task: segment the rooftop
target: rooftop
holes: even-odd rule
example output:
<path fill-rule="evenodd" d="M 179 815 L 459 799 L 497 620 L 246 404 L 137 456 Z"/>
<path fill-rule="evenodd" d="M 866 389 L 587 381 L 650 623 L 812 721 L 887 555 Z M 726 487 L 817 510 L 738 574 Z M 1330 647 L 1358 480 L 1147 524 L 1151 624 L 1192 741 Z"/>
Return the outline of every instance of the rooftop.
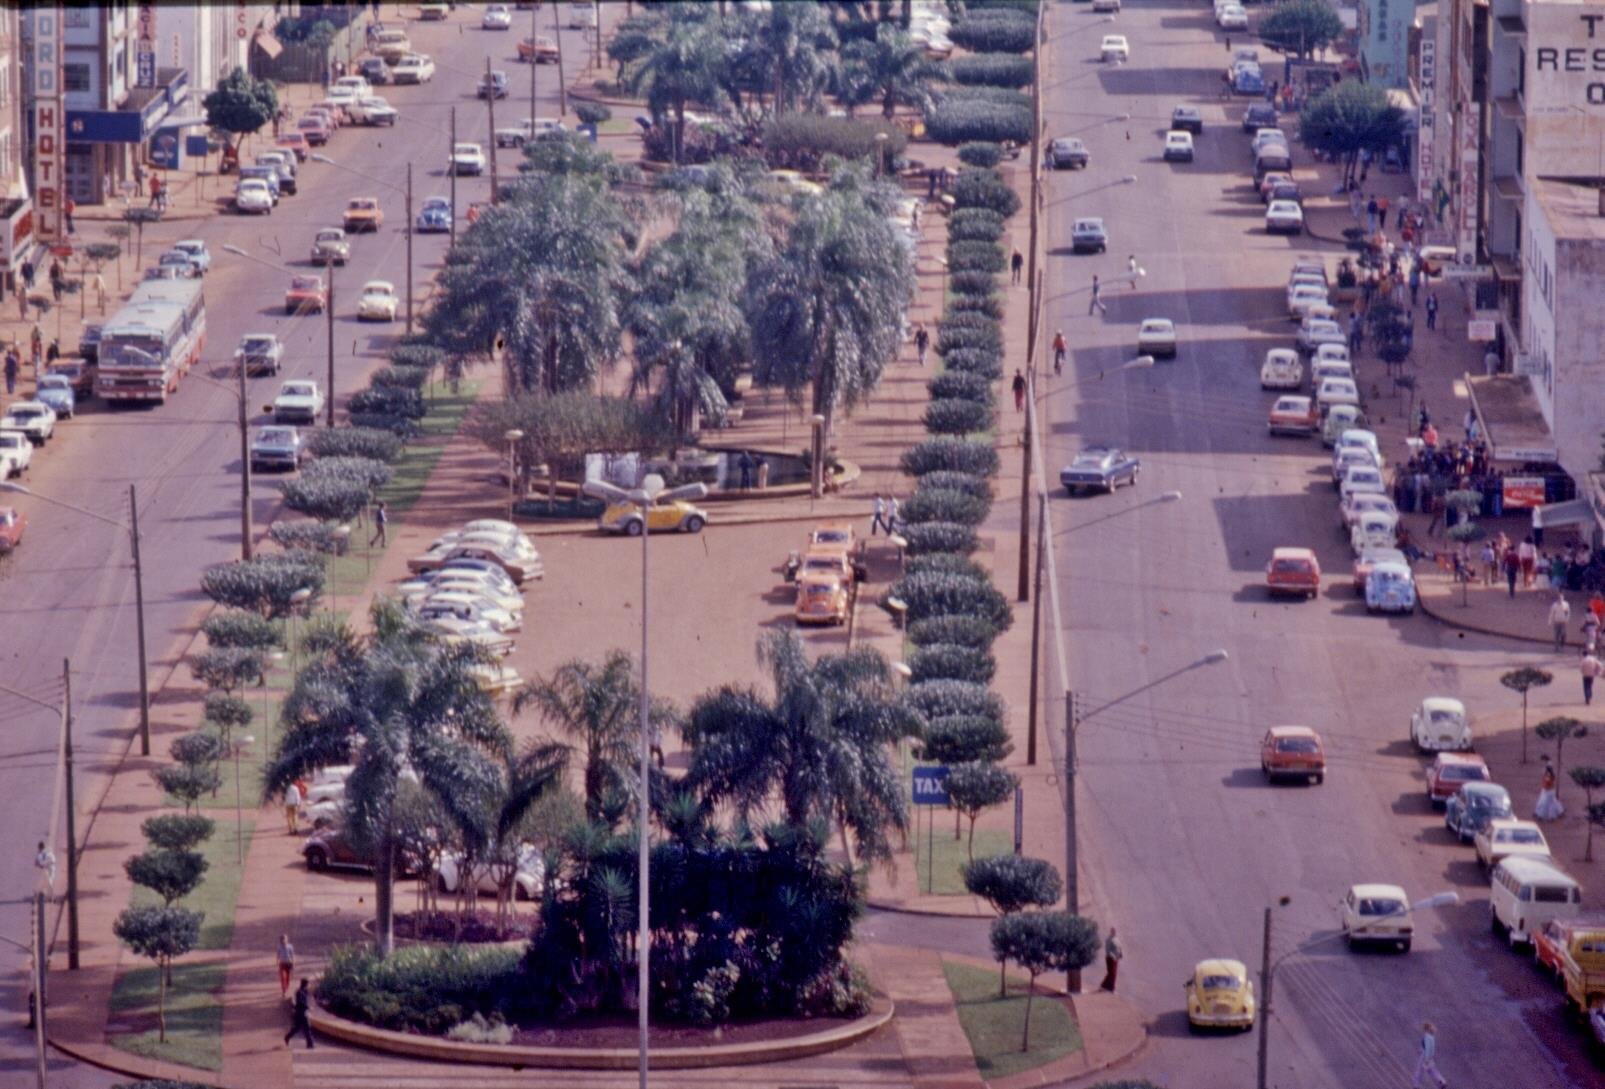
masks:
<path fill-rule="evenodd" d="M 1601 194 L 1605 179 L 1584 181 L 1553 178 L 1539 178 L 1532 181 L 1533 191 L 1558 240 L 1579 241 L 1605 241 L 1605 215 L 1601 214 Z"/>

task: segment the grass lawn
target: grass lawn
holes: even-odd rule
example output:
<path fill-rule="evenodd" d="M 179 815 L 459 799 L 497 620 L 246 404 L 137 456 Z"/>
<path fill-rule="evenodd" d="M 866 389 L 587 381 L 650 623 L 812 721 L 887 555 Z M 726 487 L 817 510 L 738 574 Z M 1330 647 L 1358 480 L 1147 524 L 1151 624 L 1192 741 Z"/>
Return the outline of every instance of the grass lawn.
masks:
<path fill-rule="evenodd" d="M 917 837 L 910 835 L 916 856 L 916 872 L 919 882 L 919 891 L 923 893 L 927 888 L 928 876 L 932 893 L 936 895 L 967 895 L 960 868 L 970 859 L 967 844 L 968 823 L 961 820 L 961 835 L 956 841 L 953 836 L 951 811 L 934 808 L 935 825 L 933 834 L 928 841 L 928 834 L 923 826 L 927 816 L 922 814 L 921 826 Z M 978 828 L 975 835 L 974 856 L 980 858 L 1013 851 L 1012 837 L 1002 830 Z"/>
<path fill-rule="evenodd" d="M 188 909 L 204 912 L 205 918 L 201 928 L 198 950 L 219 950 L 228 948 L 231 942 L 235 911 L 241 879 L 241 870 L 236 861 L 234 818 L 213 814 L 218 825 L 212 836 L 199 846 L 199 851 L 209 864 L 206 874 L 198 888 L 177 905 Z M 161 902 L 152 891 L 140 886 L 133 886 L 129 906 L 157 905 Z M 253 828 L 254 813 L 248 812 L 243 838 L 241 855 L 248 854 Z"/>
<path fill-rule="evenodd" d="M 454 395 L 443 381 L 432 383 L 424 390 L 429 411 L 420 422 L 420 436 L 408 442 L 402 454 L 392 466 L 392 479 L 377 493 L 386 503 L 391 518 L 402 517 L 417 500 L 443 452 L 446 443 L 458 430 L 477 393 L 477 383 L 464 380 L 459 383 L 459 391 Z"/>
<path fill-rule="evenodd" d="M 957 1006 L 957 1012 L 983 1078 L 993 1080 L 1040 1067 L 1072 1053 L 1083 1045 L 1077 1027 L 1064 1003 L 1039 993 L 1031 1004 L 1030 1051 L 1020 1050 L 1026 1007 L 1026 977 L 1011 975 L 1008 979 L 1008 997 L 998 998 L 998 972 L 944 959 L 943 971 Z"/>
<path fill-rule="evenodd" d="M 221 1069 L 221 1031 L 224 1011 L 219 997 L 227 968 L 221 964 L 186 964 L 181 961 L 173 967 L 173 983 L 166 992 L 166 1041 L 159 1041 L 156 1021 L 158 970 L 147 966 L 122 973 L 109 1001 L 114 1023 L 142 1027 L 142 1031 L 111 1034 L 113 1046 L 134 1054 L 214 1072 Z"/>

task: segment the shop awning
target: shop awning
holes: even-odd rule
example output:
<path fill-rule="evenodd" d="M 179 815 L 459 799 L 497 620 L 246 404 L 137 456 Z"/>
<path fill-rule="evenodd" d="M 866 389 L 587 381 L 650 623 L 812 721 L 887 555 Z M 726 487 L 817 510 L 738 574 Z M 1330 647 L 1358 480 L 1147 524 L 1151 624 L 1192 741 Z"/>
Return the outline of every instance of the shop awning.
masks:
<path fill-rule="evenodd" d="M 252 43 L 271 59 L 277 59 L 283 51 L 283 46 L 271 32 L 264 30 L 257 30 Z"/>
<path fill-rule="evenodd" d="M 1481 376 L 1466 374 L 1464 379 L 1481 432 L 1495 461 L 1509 463 L 1557 463 L 1558 452 L 1528 376 L 1508 374 Z"/>
<path fill-rule="evenodd" d="M 1591 525 L 1595 518 L 1593 508 L 1587 499 L 1579 498 L 1532 508 L 1532 524 L 1535 529 L 1546 529 L 1564 526 Z"/>

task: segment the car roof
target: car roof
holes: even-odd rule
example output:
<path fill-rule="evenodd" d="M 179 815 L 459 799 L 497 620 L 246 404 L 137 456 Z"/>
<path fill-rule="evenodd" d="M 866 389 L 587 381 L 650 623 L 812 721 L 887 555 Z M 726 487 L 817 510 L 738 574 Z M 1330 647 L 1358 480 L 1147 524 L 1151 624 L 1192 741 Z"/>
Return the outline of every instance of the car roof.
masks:
<path fill-rule="evenodd" d="M 1472 765 L 1486 767 L 1486 760 L 1482 755 L 1474 753 L 1439 752 L 1435 762 L 1440 765 Z"/>
<path fill-rule="evenodd" d="M 1399 562 L 1394 558 L 1403 559 L 1403 552 L 1397 548 L 1372 546 L 1362 549 L 1357 562 L 1383 563 L 1388 562 Z"/>
<path fill-rule="evenodd" d="M 1246 982 L 1247 976 L 1247 970 L 1245 964 L 1239 960 L 1224 958 L 1210 958 L 1199 961 L 1196 965 L 1194 971 L 1195 976 L 1226 975 L 1232 975 Z"/>
<path fill-rule="evenodd" d="M 1272 558 L 1278 560 L 1307 560 L 1314 561 L 1316 557 L 1313 549 L 1302 547 L 1278 547 L 1273 550 Z"/>
<path fill-rule="evenodd" d="M 1413 578 L 1411 570 L 1407 563 L 1400 561 L 1387 560 L 1374 563 L 1372 573 L 1376 576 L 1403 576 Z"/>
<path fill-rule="evenodd" d="M 1311 400 L 1308 396 L 1296 395 L 1287 395 L 1278 398 L 1274 408 L 1288 410 L 1298 409 L 1307 410 L 1311 407 Z"/>
<path fill-rule="evenodd" d="M 1296 361 L 1298 358 L 1297 352 L 1293 349 L 1289 348 L 1272 348 L 1267 351 L 1267 361 L 1274 359 L 1292 360 Z"/>
<path fill-rule="evenodd" d="M 1381 883 L 1363 883 L 1350 886 L 1350 891 L 1356 898 L 1390 898 L 1403 900 L 1408 903 L 1408 896 L 1403 888 L 1397 885 Z"/>
<path fill-rule="evenodd" d="M 1464 703 L 1460 700 L 1447 697 L 1425 697 L 1421 703 L 1422 709 L 1429 711 L 1452 711 L 1463 715 L 1465 711 Z"/>
<path fill-rule="evenodd" d="M 842 581 L 841 576 L 831 572 L 813 570 L 800 573 L 797 580 L 800 587 L 805 585 L 816 586 L 828 586 L 834 588 L 839 587 Z"/>
<path fill-rule="evenodd" d="M 1472 782 L 1466 784 L 1462 789 L 1476 788 L 1472 793 L 1508 798 L 1510 793 L 1504 786 L 1491 782 Z"/>
<path fill-rule="evenodd" d="M 1073 229 L 1078 229 L 1082 227 L 1090 227 L 1095 226 L 1101 229 L 1104 223 L 1102 217 L 1084 217 L 1076 219 Z"/>
<path fill-rule="evenodd" d="M 1487 826 L 1487 830 L 1491 831 L 1498 830 L 1507 830 L 1528 829 L 1542 832 L 1541 828 L 1536 822 L 1517 818 L 1498 818 L 1490 821 Z"/>
<path fill-rule="evenodd" d="M 1519 880 L 1547 879 L 1560 881 L 1576 887 L 1577 881 L 1550 862 L 1542 859 L 1517 855 L 1504 857 L 1497 866 Z"/>
<path fill-rule="evenodd" d="M 1141 326 L 1153 326 L 1157 327 L 1161 326 L 1170 327 L 1174 327 L 1174 323 L 1171 319 L 1159 317 L 1144 318 Z"/>
<path fill-rule="evenodd" d="M 1319 740 L 1319 735 L 1315 730 L 1309 727 L 1300 725 L 1281 725 L 1272 727 L 1267 731 L 1272 737 L 1279 738 L 1305 737 Z"/>

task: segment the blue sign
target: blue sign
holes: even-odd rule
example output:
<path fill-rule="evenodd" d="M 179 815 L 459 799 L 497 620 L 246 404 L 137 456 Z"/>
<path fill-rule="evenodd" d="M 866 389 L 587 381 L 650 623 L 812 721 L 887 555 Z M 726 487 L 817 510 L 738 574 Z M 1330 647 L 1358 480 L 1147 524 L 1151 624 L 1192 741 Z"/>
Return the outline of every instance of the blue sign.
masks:
<path fill-rule="evenodd" d="M 950 801 L 946 785 L 950 770 L 947 766 L 915 766 L 912 772 L 913 805 L 948 806 Z"/>
<path fill-rule="evenodd" d="M 178 126 L 165 126 L 157 130 L 149 143 L 149 152 L 152 164 L 158 168 L 169 169 L 178 169 L 182 167 L 184 149 L 181 130 Z"/>

